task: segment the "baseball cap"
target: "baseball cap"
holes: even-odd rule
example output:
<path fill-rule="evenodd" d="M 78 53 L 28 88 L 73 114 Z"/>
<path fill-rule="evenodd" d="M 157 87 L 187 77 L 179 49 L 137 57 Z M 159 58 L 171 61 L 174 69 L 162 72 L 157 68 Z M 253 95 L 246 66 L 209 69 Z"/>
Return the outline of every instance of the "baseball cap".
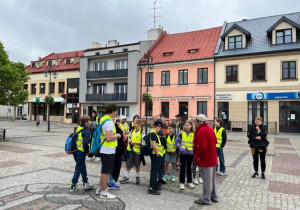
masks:
<path fill-rule="evenodd" d="M 206 122 L 209 120 L 207 118 L 204 114 L 200 114 L 196 116 L 196 120 L 202 122 Z"/>
<path fill-rule="evenodd" d="M 162 121 L 161 120 L 157 120 L 155 121 L 154 122 L 154 126 L 157 126 L 162 127 Z"/>

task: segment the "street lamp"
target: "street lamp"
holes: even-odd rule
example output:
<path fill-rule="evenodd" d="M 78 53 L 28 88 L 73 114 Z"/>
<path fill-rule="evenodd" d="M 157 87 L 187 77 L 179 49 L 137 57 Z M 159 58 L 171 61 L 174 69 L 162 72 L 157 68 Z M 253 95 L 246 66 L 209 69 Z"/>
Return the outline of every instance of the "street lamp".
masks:
<path fill-rule="evenodd" d="M 49 87 L 48 95 L 50 98 L 51 94 L 50 87 L 51 81 L 51 77 L 52 75 L 54 79 L 56 79 L 58 75 L 55 70 L 55 69 L 52 68 L 52 63 L 49 63 L 51 64 L 47 66 L 44 72 L 44 76 L 47 77 L 48 77 L 49 74 L 49 84 L 48 88 Z M 48 118 L 48 133 L 50 130 L 50 103 L 46 106 L 48 106 L 48 112 L 47 110 L 48 114 L 47 112 Z"/>
<path fill-rule="evenodd" d="M 141 70 L 141 76 L 142 74 L 142 68 L 147 67 L 146 81 L 146 91 L 148 95 L 149 89 L 149 85 L 150 79 L 149 70 L 154 68 L 153 58 L 150 54 L 149 49 L 144 55 L 140 61 L 139 62 L 139 66 Z M 147 111 L 145 106 L 146 123 L 145 128 L 145 132 L 147 135 Z M 153 101 L 149 102 L 152 103 L 152 102 Z M 141 93 L 142 95 L 142 90 Z"/>

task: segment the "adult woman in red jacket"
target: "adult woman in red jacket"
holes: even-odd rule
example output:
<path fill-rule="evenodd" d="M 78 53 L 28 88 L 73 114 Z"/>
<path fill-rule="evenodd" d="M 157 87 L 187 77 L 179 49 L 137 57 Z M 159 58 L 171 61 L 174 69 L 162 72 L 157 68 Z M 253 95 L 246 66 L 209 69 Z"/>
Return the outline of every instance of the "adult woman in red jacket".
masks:
<path fill-rule="evenodd" d="M 216 172 L 217 158 L 217 153 L 216 149 L 217 139 L 215 134 L 212 128 L 208 126 L 207 121 L 207 117 L 202 114 L 196 116 L 196 121 L 197 127 L 193 141 L 194 143 L 193 147 L 194 151 L 194 156 L 195 164 L 199 166 L 200 173 L 203 180 L 203 194 L 199 199 L 195 200 L 195 203 L 198 204 L 210 205 L 212 201 L 217 203 L 219 198 L 218 194 L 216 180 L 215 176 Z"/>

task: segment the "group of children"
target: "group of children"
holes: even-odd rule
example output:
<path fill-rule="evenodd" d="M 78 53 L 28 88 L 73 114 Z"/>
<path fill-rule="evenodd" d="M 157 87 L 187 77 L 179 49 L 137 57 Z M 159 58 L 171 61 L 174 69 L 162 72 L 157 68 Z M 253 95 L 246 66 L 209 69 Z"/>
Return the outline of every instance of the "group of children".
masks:
<path fill-rule="evenodd" d="M 195 184 L 202 184 L 202 179 L 198 171 L 198 167 L 194 164 L 193 143 L 195 128 L 194 122 L 191 120 L 187 120 L 184 124 L 178 119 L 176 124 L 165 118 L 163 123 L 161 120 L 156 120 L 150 132 L 152 154 L 150 155 L 151 161 L 150 183 L 148 191 L 149 194 L 160 195 L 161 186 L 169 181 L 176 182 L 175 174 L 176 170 L 180 170 L 179 175 L 179 186 L 180 190 L 184 190 L 186 177 L 187 179 L 187 186 L 193 189 Z M 118 125 L 119 125 L 127 139 L 126 154 L 125 152 L 126 162 L 126 169 L 124 177 L 120 182 L 122 184 L 128 183 L 131 169 L 135 167 L 136 175 L 135 180 L 136 184 L 140 184 L 140 168 L 141 162 L 144 162 L 141 150 L 144 134 L 142 127 L 142 122 L 138 115 L 136 115 L 129 127 L 123 117 Z M 79 133 L 78 138 L 78 152 L 74 154 L 74 157 L 76 164 L 74 175 L 72 182 L 71 192 L 75 191 L 79 176 L 81 173 L 84 185 L 84 189 L 90 189 L 94 187 L 88 184 L 84 159 L 82 161 L 82 156 L 85 157 L 89 152 L 88 144 L 91 138 L 91 134 L 90 129 L 85 129 L 91 125 L 91 123 L 95 130 L 95 125 L 90 122 L 90 117 L 84 115 L 81 119 L 81 124 L 77 131 L 84 129 L 85 132 Z M 103 182 L 107 182 L 107 177 L 106 175 L 105 180 L 100 180 L 101 188 L 100 185 L 97 189 L 98 194 L 103 193 L 103 198 L 116 198 L 111 194 L 105 194 L 108 192 L 100 189 L 105 187 Z M 100 151 L 99 158 L 101 155 L 102 163 L 102 171 L 105 164 L 107 168 L 107 163 L 103 163 L 103 157 L 107 159 L 107 154 L 102 155 Z M 105 172 L 108 175 L 113 172 L 111 168 Z M 98 121 L 93 114 L 93 121 Z M 120 189 L 120 187 L 115 184 L 115 189 Z M 115 128 L 113 130 L 113 135 L 116 135 Z M 197 171 L 200 176 L 197 177 Z M 109 161 L 110 165 L 113 162 Z M 101 179 L 104 177 L 101 174 Z M 179 118 L 177 114 L 176 118 Z"/>

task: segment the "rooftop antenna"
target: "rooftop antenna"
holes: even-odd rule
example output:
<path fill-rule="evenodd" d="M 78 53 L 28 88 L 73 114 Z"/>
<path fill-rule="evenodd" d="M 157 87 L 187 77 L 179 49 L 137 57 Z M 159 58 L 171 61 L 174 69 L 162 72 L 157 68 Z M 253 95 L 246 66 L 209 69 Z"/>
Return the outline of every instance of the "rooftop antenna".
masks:
<path fill-rule="evenodd" d="M 161 16 L 157 16 L 156 13 L 156 9 L 161 9 L 161 7 L 156 7 L 156 4 L 157 0 L 155 0 L 154 3 L 154 7 L 150 9 L 153 9 L 154 11 L 154 16 L 149 18 L 153 18 L 154 22 L 154 30 L 155 28 L 155 23 L 157 22 L 156 19 L 158 17 L 163 17 Z"/>

